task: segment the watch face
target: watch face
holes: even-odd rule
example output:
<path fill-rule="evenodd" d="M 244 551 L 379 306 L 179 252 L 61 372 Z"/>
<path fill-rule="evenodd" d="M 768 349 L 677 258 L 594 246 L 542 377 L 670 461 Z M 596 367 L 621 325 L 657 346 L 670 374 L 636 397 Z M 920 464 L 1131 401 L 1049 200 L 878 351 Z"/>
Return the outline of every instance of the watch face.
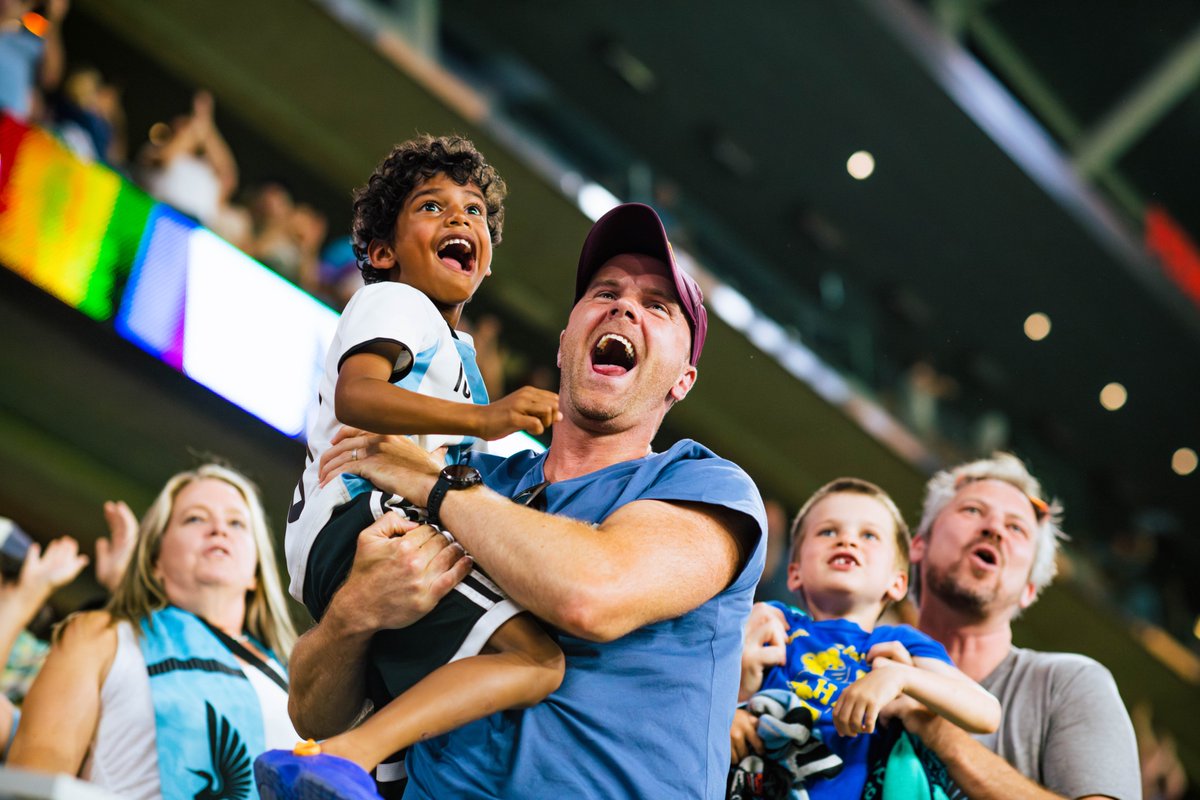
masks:
<path fill-rule="evenodd" d="M 445 467 L 442 471 L 442 476 L 456 486 L 469 486 L 481 482 L 481 477 L 478 471 L 473 467 L 463 464 L 456 464 Z"/>

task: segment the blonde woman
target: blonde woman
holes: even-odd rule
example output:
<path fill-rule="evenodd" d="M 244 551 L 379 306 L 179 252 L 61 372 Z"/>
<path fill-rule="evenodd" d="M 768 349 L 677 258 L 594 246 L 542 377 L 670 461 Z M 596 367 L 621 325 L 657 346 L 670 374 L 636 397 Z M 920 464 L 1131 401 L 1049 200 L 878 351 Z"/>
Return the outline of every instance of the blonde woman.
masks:
<path fill-rule="evenodd" d="M 106 610 L 79 614 L 67 620 L 28 696 L 9 763 L 19 767 L 80 776 L 127 798 L 255 798 L 251 772 L 253 757 L 267 749 L 293 746 L 297 738 L 288 717 L 284 662 L 295 640 L 258 491 L 244 476 L 214 463 L 172 477 L 144 516 L 130 563 Z"/>

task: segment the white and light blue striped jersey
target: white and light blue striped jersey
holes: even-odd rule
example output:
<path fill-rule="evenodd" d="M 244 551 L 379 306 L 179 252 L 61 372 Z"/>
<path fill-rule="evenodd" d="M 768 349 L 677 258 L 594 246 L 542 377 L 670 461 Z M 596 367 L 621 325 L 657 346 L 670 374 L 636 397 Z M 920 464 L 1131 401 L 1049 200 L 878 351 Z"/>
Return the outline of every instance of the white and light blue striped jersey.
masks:
<path fill-rule="evenodd" d="M 290 593 L 302 601 L 304 576 L 311 544 L 335 508 L 373 487 L 365 480 L 346 474 L 322 488 L 319 484 L 319 460 L 342 424 L 334 415 L 334 392 L 340 367 L 348 357 L 374 343 L 393 342 L 402 345 L 402 353 L 393 369 L 392 384 L 427 396 L 467 403 L 488 404 L 488 396 L 477 364 L 473 343 L 468 334 L 454 332 L 431 301 L 420 291 L 405 284 L 386 282 L 366 285 L 355 293 L 343 312 L 326 357 L 315 408 L 310 411 L 307 429 L 308 453 L 304 474 L 297 486 L 289 513 L 285 539 L 285 552 L 290 575 Z M 453 463 L 476 442 L 472 436 L 422 435 L 410 437 L 428 451 L 448 444 L 447 463 Z"/>

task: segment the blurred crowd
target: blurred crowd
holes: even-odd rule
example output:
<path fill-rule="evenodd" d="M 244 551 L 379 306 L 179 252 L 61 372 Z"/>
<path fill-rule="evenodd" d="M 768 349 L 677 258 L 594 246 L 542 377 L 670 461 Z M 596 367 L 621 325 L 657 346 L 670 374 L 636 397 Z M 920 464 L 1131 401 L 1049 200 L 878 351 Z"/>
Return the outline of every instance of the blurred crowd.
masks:
<path fill-rule="evenodd" d="M 265 178 L 246 186 L 240 181 L 237 159 L 216 125 L 214 97 L 205 90 L 195 91 L 190 108 L 151 126 L 143 141 L 127 129 L 121 89 L 93 65 L 72 63 L 64 50 L 61 29 L 69 11 L 69 0 L 1 0 L 0 5 L 0 112 L 53 132 L 78 158 L 104 164 L 137 183 L 155 198 L 178 209 L 306 291 L 340 310 L 361 283 L 347 237 L 329 237 L 327 217 L 308 203 L 294 197 L 285 180 Z"/>

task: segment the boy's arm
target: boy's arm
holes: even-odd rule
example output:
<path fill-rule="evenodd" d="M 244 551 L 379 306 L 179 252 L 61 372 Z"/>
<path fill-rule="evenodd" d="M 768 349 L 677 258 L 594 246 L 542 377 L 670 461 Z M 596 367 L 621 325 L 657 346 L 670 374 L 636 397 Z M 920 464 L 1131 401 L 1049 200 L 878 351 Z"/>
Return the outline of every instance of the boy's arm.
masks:
<path fill-rule="evenodd" d="M 925 657 L 914 657 L 914 681 L 905 693 L 923 703 L 930 709 L 971 733 L 992 733 L 999 727 L 1001 715 L 1000 702 L 986 690 L 955 667 L 938 659 Z"/>
<path fill-rule="evenodd" d="M 972 733 L 990 733 L 998 728 L 1001 711 L 998 700 L 952 665 L 934 658 L 916 657 L 911 665 L 882 657 L 872 659 L 872 671 L 846 688 L 835 703 L 834 714 L 835 727 L 841 735 L 848 736 L 874 732 L 876 719 L 885 705 L 903 694 L 921 702 L 934 712 Z"/>
<path fill-rule="evenodd" d="M 335 416 L 344 424 L 377 433 L 411 435 L 422 434 L 468 435 L 491 440 L 520 430 L 539 435 L 559 417 L 556 393 L 525 387 L 489 405 L 465 403 L 431 397 L 393 385 L 391 381 L 395 365 L 404 350 L 397 342 L 375 342 L 347 357 L 340 368 L 335 390 Z"/>

